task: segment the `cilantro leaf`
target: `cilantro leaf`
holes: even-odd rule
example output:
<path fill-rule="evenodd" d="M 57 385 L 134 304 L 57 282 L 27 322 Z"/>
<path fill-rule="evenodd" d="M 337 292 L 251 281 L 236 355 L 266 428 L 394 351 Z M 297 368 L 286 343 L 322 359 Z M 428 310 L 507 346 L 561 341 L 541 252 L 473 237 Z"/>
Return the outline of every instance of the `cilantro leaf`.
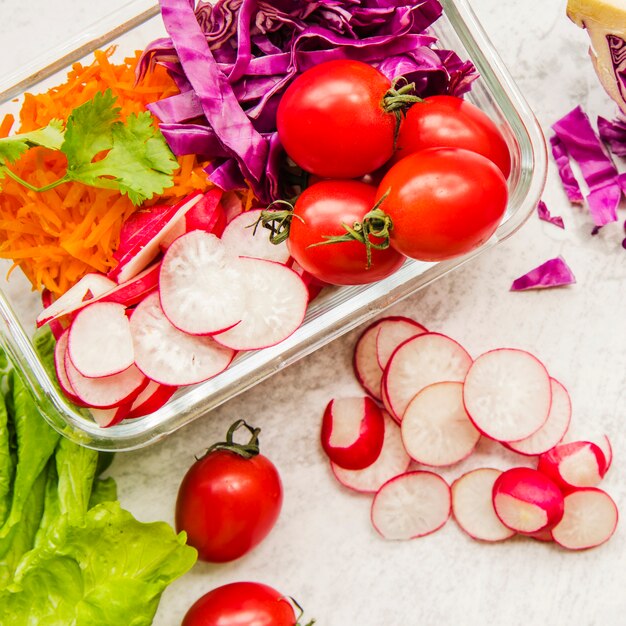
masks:
<path fill-rule="evenodd" d="M 57 150 L 61 147 L 64 138 L 63 129 L 63 122 L 54 118 L 46 127 L 33 131 L 0 139 L 0 158 L 9 163 L 13 163 L 19 159 L 19 157 L 31 147 L 36 146 L 40 146 L 52 149 Z"/>
<path fill-rule="evenodd" d="M 100 160 L 94 162 L 72 163 L 67 172 L 71 178 L 93 186 L 109 187 L 114 186 L 129 197 L 134 204 L 139 204 L 172 184 L 172 174 L 178 167 L 178 163 L 171 152 L 159 130 L 155 128 L 151 115 L 147 112 L 136 115 L 130 115 L 124 124 L 117 122 L 110 126 L 111 145 L 109 152 Z"/>

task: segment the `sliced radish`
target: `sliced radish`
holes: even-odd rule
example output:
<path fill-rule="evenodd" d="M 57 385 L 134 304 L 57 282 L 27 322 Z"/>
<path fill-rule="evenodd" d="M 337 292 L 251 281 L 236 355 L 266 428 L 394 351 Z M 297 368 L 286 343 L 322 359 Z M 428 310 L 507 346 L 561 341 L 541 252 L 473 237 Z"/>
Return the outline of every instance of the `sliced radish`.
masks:
<path fill-rule="evenodd" d="M 123 371 L 131 366 L 134 361 L 134 354 L 129 322 L 124 305 L 114 303 L 97 302 L 86 307 L 77 314 L 69 330 L 68 341 L 68 351 L 69 357 L 76 368 L 83 376 L 94 378 L 113 375 Z"/>
<path fill-rule="evenodd" d="M 569 431 L 561 443 L 569 443 L 577 441 L 583 441 L 593 443 L 601 449 L 604 455 L 606 463 L 604 473 L 606 473 L 612 464 L 613 456 L 613 451 L 611 443 L 607 435 L 597 429 L 598 428 L 585 426 L 583 432 L 585 436 L 581 436 L 581 431 L 573 433 Z"/>
<path fill-rule="evenodd" d="M 322 447 L 331 461 L 342 468 L 356 470 L 363 469 L 371 465 L 379 456 L 383 445 L 385 430 L 385 423 L 382 411 L 370 397 L 351 397 L 331 400 L 327 406 L 322 419 L 321 438 Z"/>
<path fill-rule="evenodd" d="M 602 435 L 596 443 L 600 447 L 604 454 L 606 463 L 605 468 L 605 475 L 608 470 L 612 464 L 613 458 L 613 449 L 610 440 L 607 435 Z"/>
<path fill-rule="evenodd" d="M 313 301 L 322 291 L 327 285 L 306 271 L 292 259 L 288 264 L 291 268 L 294 271 L 298 274 L 305 284 L 308 290 L 309 303 Z"/>
<path fill-rule="evenodd" d="M 565 548 L 573 550 L 580 550 L 596 547 L 606 542 L 613 534 L 616 528 L 618 520 L 618 510 L 616 504 L 609 495 L 600 489 L 590 488 L 584 488 L 565 495 L 564 514 L 560 523 L 552 529 L 552 535 L 555 542 Z"/>
<path fill-rule="evenodd" d="M 432 533 L 441 528 L 449 518 L 451 510 L 451 499 L 450 488 L 443 478 L 431 472 L 415 471 L 406 473 L 391 479 L 380 488 L 372 502 L 371 517 L 374 528 L 387 540 L 406 540 L 421 537 Z"/>
<path fill-rule="evenodd" d="M 381 382 L 380 393 L 381 397 L 380 400 L 384 408 L 398 425 L 402 424 L 401 423 L 401 419 L 395 415 L 388 399 L 386 390 L 386 386 Z"/>
<path fill-rule="evenodd" d="M 382 320 L 377 320 L 368 326 L 361 334 L 355 346 L 353 358 L 353 368 L 358 381 L 366 392 L 376 399 L 380 399 L 381 379 L 382 381 L 383 371 L 378 362 L 376 352 L 376 342 L 378 330 Z"/>
<path fill-rule="evenodd" d="M 342 468 L 331 462 L 331 468 L 338 481 L 346 487 L 359 492 L 368 493 L 375 493 L 386 482 L 390 479 L 405 472 L 410 465 L 410 458 L 403 447 L 400 430 L 398 426 L 389 415 L 385 413 L 385 431 L 383 444 L 380 454 L 373 464 L 362 470 L 349 470 Z"/>
<path fill-rule="evenodd" d="M 471 454 L 480 438 L 480 432 L 474 427 L 465 410 L 463 402 L 463 382 L 443 382 L 430 385 L 422 389 L 411 401 L 406 409 L 401 423 L 402 439 L 407 452 L 414 460 L 422 464 L 438 467 L 451 465 L 459 462 Z"/>
<path fill-rule="evenodd" d="M 304 318 L 308 301 L 308 290 L 298 274 L 284 265 L 271 261 L 256 258 L 240 257 L 236 264 L 239 269 L 241 283 L 245 292 L 245 308 L 240 322 L 225 331 L 215 335 L 214 339 L 222 345 L 235 350 L 253 350 L 272 346 L 289 337 L 301 324 Z"/>
<path fill-rule="evenodd" d="M 82 404 L 72 387 L 68 377 L 65 362 L 67 352 L 68 338 L 69 330 L 66 330 L 58 339 L 55 345 L 54 359 L 57 378 L 59 385 L 66 396 L 74 403 Z"/>
<path fill-rule="evenodd" d="M 127 403 L 120 406 L 106 409 L 91 408 L 90 412 L 94 420 L 100 427 L 107 428 L 117 424 L 124 420 L 128 415 L 130 408 L 130 404 Z"/>
<path fill-rule="evenodd" d="M 550 542 L 554 541 L 551 529 L 545 529 L 532 533 L 528 534 L 529 537 L 538 541 L 545 542 Z"/>
<path fill-rule="evenodd" d="M 395 350 L 386 368 L 383 380 L 388 400 L 394 414 L 401 419 L 407 406 L 414 396 L 425 387 L 436 382 L 462 382 L 472 362 L 470 355 L 455 341 L 444 335 L 437 333 L 424 333 L 406 341 Z"/>
<path fill-rule="evenodd" d="M 505 526 L 496 515 L 493 503 L 493 486 L 498 477 L 502 474 L 501 470 L 490 468 L 481 468 L 468 472 L 455 480 L 451 487 L 453 516 L 461 529 L 474 539 L 489 542 L 496 542 L 505 540 L 515 535 L 515 531 Z"/>
<path fill-rule="evenodd" d="M 37 317 L 36 322 L 38 327 L 52 320 L 74 312 L 84 306 L 95 298 L 109 291 L 115 287 L 117 284 L 102 274 L 91 273 L 84 275 L 77 283 L 61 296 L 44 309 Z"/>
<path fill-rule="evenodd" d="M 149 381 L 134 364 L 132 366 L 120 373 L 100 378 L 89 378 L 82 375 L 75 367 L 66 354 L 65 364 L 68 378 L 72 388 L 79 399 L 89 407 L 100 408 L 113 408 L 132 401 Z"/>
<path fill-rule="evenodd" d="M 551 401 L 551 385 L 550 378 L 543 364 L 534 356 L 523 350 L 503 348 L 487 352 L 476 359 L 467 374 L 464 387 L 464 399 L 467 412 L 478 429 L 487 436 L 498 441 L 512 442 L 528 438 L 539 430 L 547 422 Z"/>
<path fill-rule="evenodd" d="M 233 219 L 226 227 L 221 238 L 225 245 L 237 255 L 263 259 L 285 264 L 290 257 L 286 242 L 276 245 L 269 240 L 269 231 L 261 225 L 257 225 L 263 209 L 256 209 L 242 213 Z"/>
<path fill-rule="evenodd" d="M 590 442 L 577 441 L 558 445 L 540 456 L 538 464 L 538 470 L 548 476 L 558 485 L 565 490 L 584 487 L 594 487 L 600 483 L 606 472 L 607 464 L 604 454 L 597 444 Z"/>
<path fill-rule="evenodd" d="M 173 326 L 165 315 L 160 304 L 158 292 L 154 292 L 138 305 L 131 317 L 130 327 L 134 348 L 136 366 L 149 378 L 163 385 L 175 386 L 199 383 L 213 377 L 226 369 L 234 357 L 233 351 L 218 344 L 209 336 L 196 336 L 187 334 Z"/>
<path fill-rule="evenodd" d="M 523 534 L 529 534 L 554 527 L 561 519 L 563 515 L 563 496 L 558 486 L 548 477 L 534 469 L 523 467 L 518 467 L 503 472 L 496 480 L 493 487 L 493 503 L 496 514 L 503 524 L 509 528 Z"/>
<path fill-rule="evenodd" d="M 143 298 L 154 291 L 158 288 L 160 271 L 160 261 L 157 261 L 128 281 L 115 286 L 113 289 L 101 295 L 97 300 L 101 302 L 114 302 L 122 304 L 126 306 L 133 306 L 140 302 Z"/>
<path fill-rule="evenodd" d="M 543 454 L 558 444 L 564 437 L 569 427 L 572 411 L 570 396 L 562 384 L 552 378 L 550 381 L 551 385 L 552 400 L 547 420 L 543 426 L 535 433 L 526 439 L 506 444 L 510 449 L 521 454 L 531 456 Z"/>
<path fill-rule="evenodd" d="M 163 385 L 151 380 L 143 391 L 137 396 L 130 407 L 126 418 L 131 419 L 145 416 L 156 411 L 166 404 L 179 387 Z"/>
<path fill-rule="evenodd" d="M 148 266 L 160 252 L 160 243 L 175 226 L 178 220 L 184 215 L 197 203 L 203 198 L 201 192 L 194 192 L 177 204 L 164 212 L 143 228 L 139 228 L 125 249 L 120 247 L 121 254 L 116 256 L 119 261 L 118 265 L 109 272 L 108 276 L 120 283 L 126 282 L 138 274 Z"/>
<path fill-rule="evenodd" d="M 192 334 L 211 334 L 223 331 L 239 323 L 245 315 L 246 297 L 246 284 L 242 277 L 241 264 L 234 262 L 238 259 L 231 255 L 216 236 L 202 231 L 193 231 L 180 237 L 169 247 L 162 261 L 160 277 L 161 304 L 165 313 L 172 324 L 183 331 Z"/>
<path fill-rule="evenodd" d="M 412 319 L 400 316 L 394 316 L 381 319 L 376 339 L 376 353 L 378 362 L 381 369 L 385 369 L 392 354 L 398 346 L 408 339 L 421 334 L 428 332 L 426 328 Z"/>

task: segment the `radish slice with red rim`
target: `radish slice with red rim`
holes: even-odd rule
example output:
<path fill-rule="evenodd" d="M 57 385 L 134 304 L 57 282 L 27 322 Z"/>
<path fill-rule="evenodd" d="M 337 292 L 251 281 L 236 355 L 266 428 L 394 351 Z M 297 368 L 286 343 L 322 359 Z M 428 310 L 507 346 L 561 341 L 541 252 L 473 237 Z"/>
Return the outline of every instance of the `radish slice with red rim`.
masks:
<path fill-rule="evenodd" d="M 378 362 L 381 369 L 385 369 L 393 353 L 398 346 L 408 339 L 421 334 L 428 332 L 427 329 L 420 324 L 409 318 L 398 316 L 383 318 L 380 322 L 376 339 L 376 353 Z"/>
<path fill-rule="evenodd" d="M 493 468 L 479 468 L 462 475 L 451 485 L 453 515 L 460 528 L 472 538 L 487 542 L 499 542 L 510 538 L 515 535 L 515 531 L 504 525 L 497 516 L 493 504 L 493 485 L 503 471 Z"/>
<path fill-rule="evenodd" d="M 321 443 L 324 450 L 333 463 L 342 468 L 356 470 L 363 469 L 373 464 L 380 454 L 383 445 L 385 430 L 385 423 L 383 413 L 376 403 L 370 397 L 350 397 L 331 400 L 325 410 L 322 421 L 321 436 Z"/>
<path fill-rule="evenodd" d="M 467 373 L 464 386 L 464 400 L 467 412 L 477 428 L 485 435 L 498 441 L 513 442 L 528 438 L 539 430 L 547 420 L 551 403 L 551 382 L 545 367 L 537 358 L 525 351 L 516 349 L 502 348 L 485 353 L 476 359 Z"/>
<path fill-rule="evenodd" d="M 120 373 L 105 377 L 97 378 L 89 378 L 84 376 L 76 369 L 66 354 L 65 364 L 68 378 L 72 388 L 80 400 L 90 407 L 99 408 L 112 408 L 132 401 L 149 381 L 138 368 L 134 365 Z"/>
<path fill-rule="evenodd" d="M 282 264 L 261 259 L 240 257 L 236 263 L 239 273 L 239 278 L 245 293 L 245 305 L 240 322 L 223 332 L 214 335 L 215 340 L 222 345 L 235 350 L 250 350 L 259 349 L 275 345 L 290 336 L 301 324 L 304 318 L 308 301 L 308 289 L 297 273 Z"/>
<path fill-rule="evenodd" d="M 406 409 L 401 423 L 402 439 L 407 452 L 411 458 L 421 464 L 438 467 L 448 466 L 460 462 L 471 454 L 480 438 L 480 432 L 476 429 L 466 413 L 463 403 L 463 382 L 443 382 L 430 385 L 422 389 L 411 401 Z"/>
<path fill-rule="evenodd" d="M 69 329 L 67 329 L 58 339 L 55 345 L 54 358 L 56 374 L 59 385 L 66 396 L 73 402 L 78 404 L 82 404 L 72 387 L 67 372 L 65 362 L 67 351 L 68 337 Z"/>
<path fill-rule="evenodd" d="M 449 518 L 451 510 L 451 491 L 445 480 L 435 473 L 424 471 L 414 471 L 392 478 L 379 489 L 372 503 L 371 517 L 374 528 L 387 540 L 407 540 L 424 536 L 432 533 L 441 528 Z"/>
<path fill-rule="evenodd" d="M 95 422 L 102 428 L 107 428 L 116 425 L 125 419 L 128 415 L 130 407 L 129 403 L 120 406 L 106 409 L 92 408 L 91 407 L 90 412 Z"/>
<path fill-rule="evenodd" d="M 381 383 L 383 372 L 378 362 L 376 352 L 376 342 L 378 329 L 383 320 L 378 320 L 368 326 L 361 334 L 354 348 L 353 365 L 354 372 L 357 379 L 365 391 L 374 398 L 380 400 Z"/>
<path fill-rule="evenodd" d="M 181 331 L 171 324 L 161 308 L 158 292 L 154 292 L 138 305 L 131 317 L 130 325 L 134 348 L 136 365 L 148 378 L 163 385 L 175 386 L 199 383 L 215 376 L 226 369 L 234 357 L 235 352 L 218 344 L 210 337 L 190 335 Z"/>
<path fill-rule="evenodd" d="M 128 419 L 132 419 L 145 416 L 156 411 L 166 404 L 179 387 L 163 385 L 151 380 L 146 387 L 135 399 L 132 404 L 126 417 Z"/>
<path fill-rule="evenodd" d="M 289 260 L 290 256 L 286 241 L 279 244 L 273 244 L 270 240 L 270 231 L 258 223 L 263 209 L 255 209 L 243 213 L 235 217 L 225 228 L 221 238 L 225 246 L 237 255 L 268 260 L 284 264 Z"/>
<path fill-rule="evenodd" d="M 388 401 L 395 415 L 401 419 L 409 403 L 416 394 L 428 385 L 439 382 L 463 382 L 472 362 L 471 357 L 455 340 L 441 334 L 428 332 L 407 340 L 395 350 L 386 368 L 383 380 Z"/>
<path fill-rule="evenodd" d="M 386 386 L 381 383 L 380 392 L 381 397 L 380 400 L 384 408 L 397 424 L 400 425 L 402 420 L 394 413 L 387 396 L 386 390 Z"/>
<path fill-rule="evenodd" d="M 202 231 L 192 231 L 175 240 L 168 249 L 162 261 L 160 276 L 160 289 L 161 307 L 172 324 L 186 333 L 200 335 L 221 332 L 238 324 L 245 315 L 246 297 L 246 283 L 243 279 L 241 266 L 216 236 Z"/>
<path fill-rule="evenodd" d="M 358 492 L 367 493 L 374 493 L 388 480 L 406 471 L 410 464 L 410 459 L 403 446 L 399 427 L 389 415 L 385 413 L 385 430 L 383 444 L 380 454 L 374 463 L 364 469 L 358 470 L 350 470 L 342 468 L 331 462 L 331 468 L 337 480 L 346 487 Z"/>
<path fill-rule="evenodd" d="M 523 534 L 528 534 L 551 528 L 560 521 L 563 515 L 563 495 L 557 485 L 549 478 L 540 472 L 530 468 L 521 467 L 508 470 L 502 473 L 496 480 L 493 487 L 493 503 L 496 514 L 502 523 L 509 528 Z"/>
<path fill-rule="evenodd" d="M 567 491 L 575 488 L 588 487 L 594 487 L 600 483 L 606 472 L 607 464 L 604 454 L 597 444 L 590 442 L 578 441 L 560 444 L 539 457 L 538 470 L 548 476 L 562 488 Z"/>
<path fill-rule="evenodd" d="M 565 548 L 572 550 L 580 550 L 596 547 L 608 541 L 615 531 L 618 520 L 618 510 L 616 504 L 606 492 L 595 488 L 584 488 L 565 495 L 564 514 L 561 522 L 552 529 L 552 536 L 555 542 Z"/>
<path fill-rule="evenodd" d="M 84 377 L 96 378 L 117 374 L 129 368 L 134 363 L 134 354 L 130 326 L 125 307 L 121 304 L 109 302 L 98 302 L 89 305 L 77 314 L 69 330 L 68 341 L 68 354 L 74 366 Z"/>
<path fill-rule="evenodd" d="M 548 417 L 544 425 L 535 433 L 526 439 L 506 444 L 510 449 L 520 454 L 531 456 L 543 454 L 558 444 L 564 437 L 569 427 L 572 411 L 570 396 L 562 384 L 552 378 L 550 381 L 552 398 Z"/>

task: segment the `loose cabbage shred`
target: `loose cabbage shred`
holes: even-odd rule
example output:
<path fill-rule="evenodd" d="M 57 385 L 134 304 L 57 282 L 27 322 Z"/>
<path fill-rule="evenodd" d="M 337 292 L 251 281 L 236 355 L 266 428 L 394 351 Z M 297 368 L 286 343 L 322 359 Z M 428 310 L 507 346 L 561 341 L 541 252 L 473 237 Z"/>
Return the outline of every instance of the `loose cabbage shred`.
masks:
<path fill-rule="evenodd" d="M 523 291 L 533 289 L 542 289 L 570 285 L 576 282 L 575 276 L 563 258 L 559 255 L 558 257 L 550 259 L 526 274 L 514 280 L 511 287 L 510 291 Z"/>
<path fill-rule="evenodd" d="M 537 208 L 538 217 L 542 220 L 552 224 L 564 230 L 564 222 L 562 217 L 558 216 L 552 216 L 549 209 L 544 201 L 539 201 Z"/>

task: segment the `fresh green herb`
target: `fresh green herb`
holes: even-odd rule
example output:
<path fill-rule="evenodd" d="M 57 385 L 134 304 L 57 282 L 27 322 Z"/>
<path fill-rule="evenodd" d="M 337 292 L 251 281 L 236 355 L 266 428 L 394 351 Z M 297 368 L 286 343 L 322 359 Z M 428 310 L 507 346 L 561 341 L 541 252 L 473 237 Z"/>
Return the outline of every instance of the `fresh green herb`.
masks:
<path fill-rule="evenodd" d="M 155 126 L 149 111 L 131 115 L 123 122 L 119 120 L 120 108 L 115 106 L 116 98 L 109 89 L 71 111 L 64 131 L 60 120 L 53 120 L 44 128 L 31 132 L 0 139 L 0 159 L 4 160 L 4 164 L 0 164 L 0 176 L 9 176 L 30 190 L 38 192 L 49 190 L 63 183 L 73 181 L 100 188 L 115 189 L 127 195 L 134 204 L 139 204 L 173 184 L 173 173 L 178 167 L 178 163 L 160 132 Z M 39 146 L 61 151 L 67 157 L 67 170 L 63 177 L 43 187 L 36 187 L 16 175 L 7 165 L 16 161 L 28 148 Z"/>

